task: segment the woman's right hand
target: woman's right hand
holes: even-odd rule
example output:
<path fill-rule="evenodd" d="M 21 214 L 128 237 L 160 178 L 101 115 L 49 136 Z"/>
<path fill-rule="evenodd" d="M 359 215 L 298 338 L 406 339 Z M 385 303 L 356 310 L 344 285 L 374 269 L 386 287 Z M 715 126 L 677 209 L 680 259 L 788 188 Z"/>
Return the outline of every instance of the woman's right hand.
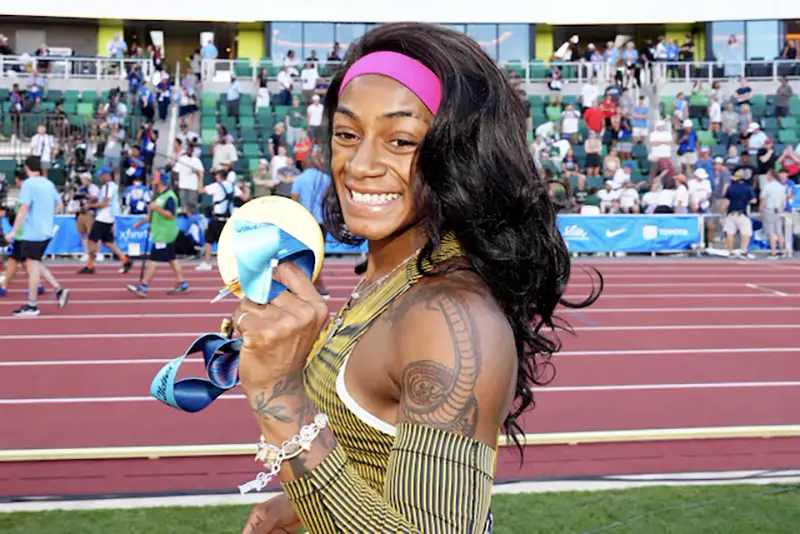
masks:
<path fill-rule="evenodd" d="M 279 495 L 257 505 L 252 508 L 242 534 L 296 534 L 303 527 L 301 522 L 285 493 Z"/>

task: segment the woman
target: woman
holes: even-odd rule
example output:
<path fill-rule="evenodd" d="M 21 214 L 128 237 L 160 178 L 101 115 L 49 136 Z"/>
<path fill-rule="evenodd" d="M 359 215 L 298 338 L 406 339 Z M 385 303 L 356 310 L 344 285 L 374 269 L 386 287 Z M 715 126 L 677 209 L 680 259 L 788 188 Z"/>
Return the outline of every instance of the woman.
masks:
<path fill-rule="evenodd" d="M 532 405 L 531 386 L 543 381 L 558 342 L 544 336 L 539 327 L 554 327 L 554 309 L 560 301 L 570 273 L 569 254 L 556 225 L 555 212 L 548 191 L 527 154 L 522 106 L 507 79 L 475 41 L 463 34 L 434 25 L 410 23 L 380 25 L 352 45 L 326 96 L 326 149 L 330 147 L 331 184 L 323 199 L 326 230 L 345 243 L 369 242 L 368 268 L 362 281 L 325 331 L 329 309 L 308 278 L 289 262 L 277 267 L 275 277 L 291 289 L 263 307 L 244 301 L 231 320 L 243 339 L 239 374 L 266 443 L 279 444 L 297 435 L 306 424 L 308 450 L 279 467 L 285 494 L 254 508 L 244 532 L 297 531 L 301 521 L 309 532 L 482 532 L 491 530 L 489 507 L 499 429 L 514 437 L 521 429 L 520 414 Z M 460 491 L 428 493 L 424 504 L 416 498 L 417 491 L 449 484 Z"/>
<path fill-rule="evenodd" d="M 616 147 L 612 146 L 609 150 L 607 154 L 603 159 L 603 176 L 606 178 L 613 178 L 616 173 L 621 167 L 621 161 L 617 153 Z"/>

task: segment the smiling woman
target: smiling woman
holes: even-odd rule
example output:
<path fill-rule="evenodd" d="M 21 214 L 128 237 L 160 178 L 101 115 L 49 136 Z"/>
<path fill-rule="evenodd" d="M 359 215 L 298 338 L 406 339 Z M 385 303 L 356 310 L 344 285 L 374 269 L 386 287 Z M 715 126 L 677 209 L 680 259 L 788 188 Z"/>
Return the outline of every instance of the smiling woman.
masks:
<path fill-rule="evenodd" d="M 546 183 L 537 174 L 527 150 L 523 106 L 501 71 L 470 37 L 432 24 L 383 24 L 352 45 L 326 96 L 328 154 L 332 179 L 323 203 L 327 230 L 344 242 L 369 242 L 368 268 L 360 284 L 323 332 L 328 309 L 309 281 L 289 263 L 276 268 L 277 279 L 291 289 L 263 307 L 244 302 L 233 319 L 243 338 L 239 375 L 264 436 L 259 459 L 282 481 L 285 495 L 253 508 L 245 533 L 296 531 L 302 523 L 314 534 L 341 532 L 491 532 L 489 507 L 498 434 L 503 430 L 515 440 L 521 414 L 533 405 L 531 386 L 545 382 L 558 341 L 542 334 L 541 327 L 556 328 L 554 311 L 559 302 L 579 307 L 593 303 L 603 285 L 577 305 L 561 299 L 570 274 L 569 254 L 559 232 Z"/>

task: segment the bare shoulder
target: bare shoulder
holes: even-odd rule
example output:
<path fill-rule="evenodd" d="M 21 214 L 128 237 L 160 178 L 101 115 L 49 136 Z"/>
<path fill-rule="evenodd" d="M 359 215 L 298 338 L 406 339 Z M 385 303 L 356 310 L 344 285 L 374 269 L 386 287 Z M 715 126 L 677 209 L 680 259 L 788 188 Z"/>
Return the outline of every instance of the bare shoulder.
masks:
<path fill-rule="evenodd" d="M 421 281 L 388 310 L 385 317 L 392 329 L 391 340 L 394 357 L 393 374 L 402 392 L 396 420 L 418 423 L 456 432 L 494 446 L 498 429 L 507 415 L 513 396 L 516 377 L 517 356 L 513 332 L 505 316 L 479 277 L 469 272 L 457 271 Z"/>

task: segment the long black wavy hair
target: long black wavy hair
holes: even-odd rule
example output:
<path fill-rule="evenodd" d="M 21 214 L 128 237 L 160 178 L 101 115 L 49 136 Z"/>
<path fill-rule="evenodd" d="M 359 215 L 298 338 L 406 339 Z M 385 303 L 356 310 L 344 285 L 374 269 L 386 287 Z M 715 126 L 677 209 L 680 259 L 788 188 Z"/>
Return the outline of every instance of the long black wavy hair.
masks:
<path fill-rule="evenodd" d="M 553 315 L 557 304 L 578 308 L 592 304 L 602 291 L 603 277 L 595 270 L 599 283 L 584 301 L 575 303 L 562 299 L 570 274 L 570 255 L 556 224 L 556 209 L 548 193 L 548 184 L 539 175 L 527 148 L 525 112 L 520 97 L 491 58 L 470 37 L 437 25 L 417 23 L 391 23 L 374 28 L 349 48 L 342 67 L 332 80 L 324 102 L 325 150 L 329 162 L 333 117 L 338 104 L 338 92 L 345 72 L 358 58 L 377 51 L 394 51 L 416 59 L 433 71 L 443 83 L 443 100 L 418 151 L 413 193 L 417 212 L 429 240 L 420 253 L 419 267 L 448 231 L 455 234 L 473 270 L 483 279 L 513 328 L 518 356 L 518 367 L 514 406 L 503 423 L 503 431 L 523 452 L 517 434 L 524 433 L 520 423 L 521 414 L 534 405 L 531 386 L 548 384 L 555 373 L 549 358 L 560 349 L 559 337 L 542 334 L 542 328 L 570 330 L 568 324 Z M 362 240 L 347 231 L 333 180 L 322 201 L 326 230 L 342 242 L 358 245 Z"/>

